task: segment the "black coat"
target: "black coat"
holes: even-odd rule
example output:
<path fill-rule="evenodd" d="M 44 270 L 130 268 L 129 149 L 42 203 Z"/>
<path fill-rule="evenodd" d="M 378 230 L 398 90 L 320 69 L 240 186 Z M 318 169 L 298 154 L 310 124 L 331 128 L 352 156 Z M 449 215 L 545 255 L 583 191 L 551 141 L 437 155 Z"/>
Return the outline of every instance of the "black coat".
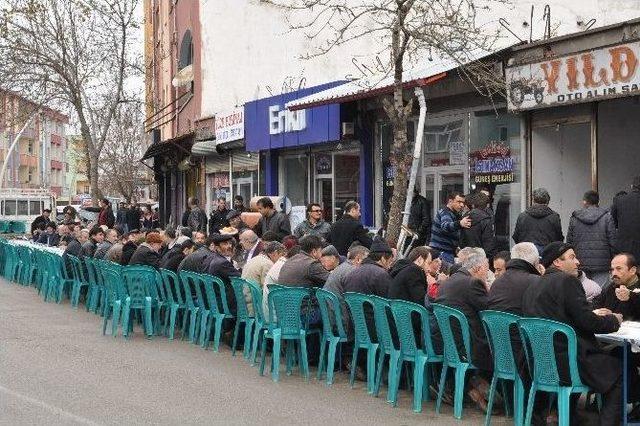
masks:
<path fill-rule="evenodd" d="M 225 291 L 228 307 L 232 314 L 237 313 L 237 304 L 230 278 L 233 277 L 241 277 L 240 273 L 227 258 L 217 253 L 213 253 L 206 272 L 221 279 L 224 283 L 225 287 Z M 223 309 L 219 301 L 219 309 Z"/>
<path fill-rule="evenodd" d="M 640 190 L 635 189 L 631 192 L 614 198 L 613 204 L 611 210 L 611 215 L 618 230 L 616 244 L 617 252 L 628 252 L 634 255 L 636 259 L 640 259 L 640 220 L 638 220 L 638 213 L 640 210 Z"/>
<path fill-rule="evenodd" d="M 209 226 L 209 235 L 214 233 L 218 233 L 221 229 L 228 226 L 229 224 L 227 217 L 229 210 L 225 208 L 226 209 L 222 210 L 217 209 L 213 211 L 210 215 L 208 226 Z"/>
<path fill-rule="evenodd" d="M 82 244 L 82 246 L 80 256 L 83 257 L 87 256 L 88 257 L 93 257 L 97 248 L 97 245 L 95 241 L 91 238 L 89 238 L 86 242 Z"/>
<path fill-rule="evenodd" d="M 588 272 L 595 272 L 608 271 L 610 268 L 610 262 L 615 253 L 616 240 L 616 232 L 615 225 L 611 216 L 607 210 L 596 206 L 590 206 L 573 212 L 570 221 L 566 241 L 573 245 L 576 255 L 579 260 L 581 265 L 581 269 Z"/>
<path fill-rule="evenodd" d="M 527 242 L 531 242 L 539 247 L 543 247 L 554 241 L 564 241 L 562 230 L 560 216 L 554 211 L 547 206 L 535 204 L 528 208 L 518 216 L 513 236 L 514 243 Z"/>
<path fill-rule="evenodd" d="M 138 247 L 134 242 L 128 241 L 123 245 L 121 261 L 119 262 L 123 265 L 128 265 L 130 260 L 137 248 Z"/>
<path fill-rule="evenodd" d="M 44 230 L 49 223 L 55 223 L 50 219 L 49 219 L 42 215 L 38 216 L 37 216 L 31 224 L 31 231 L 32 235 L 33 233 L 36 229 L 39 229 Z"/>
<path fill-rule="evenodd" d="M 155 251 L 146 243 L 142 243 L 135 251 L 131 257 L 128 264 L 131 265 L 145 265 L 155 267 L 153 268 L 158 268 L 160 263 L 160 255 Z"/>
<path fill-rule="evenodd" d="M 594 334 L 603 333 L 610 333 L 618 330 L 619 324 L 614 316 L 599 316 L 592 312 L 592 308 L 587 301 L 583 287 L 578 279 L 551 266 L 545 273 L 538 284 L 529 286 L 523 297 L 524 316 L 546 318 L 564 323 L 573 327 L 577 337 L 578 355 L 578 368 L 582 381 L 599 393 L 606 393 L 618 379 L 621 373 L 620 362 L 615 358 L 605 353 L 602 349 Z M 567 347 L 565 339 L 558 338 L 555 342 L 558 371 L 563 382 L 568 383 Z"/>
<path fill-rule="evenodd" d="M 541 278 L 539 272 L 527 261 L 520 259 L 513 259 L 507 262 L 506 269 L 504 275 L 496 279 L 492 284 L 488 294 L 488 309 L 515 314 L 519 316 L 523 316 L 523 307 L 522 303 L 523 295 L 530 285 L 537 285 Z"/>
<path fill-rule="evenodd" d="M 364 228 L 360 221 L 347 214 L 344 214 L 341 219 L 335 222 L 331 227 L 328 240 L 337 250 L 341 255 L 346 256 L 349 248 L 354 241 L 359 241 L 361 245 L 370 248 L 372 243 L 372 239 L 368 234 L 368 230 Z"/>
<path fill-rule="evenodd" d="M 592 304 L 594 309 L 601 308 L 609 308 L 612 312 L 622 314 L 625 321 L 636 321 L 640 320 L 640 294 L 633 291 L 635 289 L 640 289 L 640 281 L 636 281 L 635 285 L 629 286 L 629 290 L 632 290 L 627 301 L 620 301 L 615 294 L 615 290 L 621 286 L 612 282 L 597 296 L 593 299 Z"/>
<path fill-rule="evenodd" d="M 185 257 L 182 247 L 177 245 L 171 249 L 166 252 L 162 257 L 160 263 L 160 268 L 167 269 L 172 271 L 177 272 L 179 266 L 182 261 Z"/>
<path fill-rule="evenodd" d="M 389 272 L 392 279 L 388 292 L 388 298 L 393 299 L 399 299 L 423 305 L 427 288 L 427 282 L 425 272 L 419 267 L 406 259 L 401 259 L 393 266 Z"/>
<path fill-rule="evenodd" d="M 41 244 L 47 244 L 45 245 L 50 246 L 54 247 L 58 245 L 60 241 L 60 237 L 57 233 L 49 234 L 45 232 L 46 233 L 41 233 L 39 238 L 37 242 Z"/>
<path fill-rule="evenodd" d="M 278 241 L 282 241 L 284 237 L 292 234 L 290 221 L 288 216 L 285 213 L 274 211 L 270 217 L 266 217 L 262 216 L 256 225 L 254 230 L 259 237 L 262 237 L 266 232 L 271 231 L 277 234 L 278 238 Z"/>
<path fill-rule="evenodd" d="M 201 247 L 195 251 L 184 258 L 179 265 L 177 271 L 179 272 L 182 270 L 191 271 L 201 273 L 205 273 L 214 254 L 206 247 Z"/>
<path fill-rule="evenodd" d="M 465 316 L 469 324 L 471 341 L 471 361 L 479 370 L 489 371 L 493 369 L 492 357 L 483 327 L 478 313 L 487 309 L 487 293 L 484 282 L 475 278 L 465 269 L 461 269 L 441 283 L 435 303 L 454 308 L 462 312 Z M 439 329 L 436 323 L 432 330 L 434 347 L 438 353 L 442 353 L 443 343 Z M 461 331 L 458 325 L 455 321 L 452 328 L 460 355 L 465 354 Z"/>
<path fill-rule="evenodd" d="M 126 211 L 125 215 L 127 226 L 129 231 L 140 228 L 140 223 L 141 213 L 139 209 L 135 208 L 131 208 Z"/>
<path fill-rule="evenodd" d="M 410 208 L 410 214 L 408 224 L 408 228 L 419 234 L 418 242 L 428 241 L 430 238 L 431 224 L 431 216 L 428 202 L 426 198 L 420 195 L 414 195 Z"/>
<path fill-rule="evenodd" d="M 467 247 L 478 247 L 483 248 L 488 258 L 491 259 L 495 253 L 495 235 L 493 219 L 492 215 L 485 210 L 479 209 L 473 209 L 467 214 L 471 219 L 472 224 L 470 228 L 461 228 L 460 235 L 459 246 L 461 249 Z"/>
<path fill-rule="evenodd" d="M 369 258 L 365 258 L 360 266 L 347 275 L 344 288 L 344 292 L 356 292 L 364 294 L 376 295 L 382 297 L 387 297 L 389 289 L 392 285 L 392 279 L 388 272 L 381 266 Z"/>

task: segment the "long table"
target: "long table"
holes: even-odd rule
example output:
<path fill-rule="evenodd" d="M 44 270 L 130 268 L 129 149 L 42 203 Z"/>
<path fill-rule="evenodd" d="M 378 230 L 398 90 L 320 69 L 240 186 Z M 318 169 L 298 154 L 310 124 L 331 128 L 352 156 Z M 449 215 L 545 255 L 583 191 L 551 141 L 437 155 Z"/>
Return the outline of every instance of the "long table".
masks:
<path fill-rule="evenodd" d="M 628 350 L 633 347 L 640 350 L 640 322 L 624 321 L 617 332 L 608 334 L 600 334 L 596 335 L 597 339 L 603 343 L 620 347 L 622 348 L 622 369 L 623 379 L 622 394 L 623 404 L 622 423 L 624 426 L 631 425 L 640 425 L 640 422 L 629 423 L 627 410 L 628 400 Z"/>
<path fill-rule="evenodd" d="M 29 240 L 17 239 L 12 240 L 7 240 L 10 244 L 18 246 L 25 246 L 44 251 L 50 252 L 55 254 L 62 255 L 65 250 L 59 247 L 52 247 L 41 244 L 39 244 Z"/>

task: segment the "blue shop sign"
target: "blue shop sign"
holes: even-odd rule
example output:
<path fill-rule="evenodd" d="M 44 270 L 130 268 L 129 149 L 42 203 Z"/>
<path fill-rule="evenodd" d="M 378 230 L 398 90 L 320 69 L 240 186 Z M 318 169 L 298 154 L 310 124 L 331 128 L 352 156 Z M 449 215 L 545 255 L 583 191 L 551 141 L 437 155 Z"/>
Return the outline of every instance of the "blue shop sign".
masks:
<path fill-rule="evenodd" d="M 245 138 L 247 151 L 256 151 L 299 146 L 340 140 L 340 104 L 327 105 L 296 111 L 289 111 L 284 107 L 288 102 L 326 90 L 344 83 L 342 80 L 330 83 L 245 103 Z"/>

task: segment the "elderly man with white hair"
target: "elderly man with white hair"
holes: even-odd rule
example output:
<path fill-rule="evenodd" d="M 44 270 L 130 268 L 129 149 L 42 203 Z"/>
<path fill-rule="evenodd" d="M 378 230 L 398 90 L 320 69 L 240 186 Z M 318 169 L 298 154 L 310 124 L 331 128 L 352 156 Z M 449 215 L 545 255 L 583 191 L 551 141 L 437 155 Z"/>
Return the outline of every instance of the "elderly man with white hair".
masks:
<path fill-rule="evenodd" d="M 263 250 L 263 244 L 261 240 L 255 232 L 251 230 L 244 230 L 239 236 L 239 240 L 240 244 L 244 250 L 245 254 L 244 258 L 244 262 L 248 262 L 250 260 L 254 257 L 258 256 Z"/>
<path fill-rule="evenodd" d="M 440 284 L 436 303 L 455 308 L 463 313 L 467 319 L 470 327 L 471 347 L 471 362 L 484 374 L 489 374 L 493 369 L 493 365 L 491 353 L 481 321 L 479 312 L 487 309 L 487 294 L 488 288 L 487 279 L 489 264 L 483 249 L 479 248 L 466 248 L 463 254 L 460 269 Z M 488 386 L 487 382 L 478 376 L 469 382 L 472 387 L 468 394 L 481 408 L 486 408 L 486 403 L 483 393 Z M 433 329 L 433 342 L 437 352 L 441 354 L 442 342 L 439 330 Z M 458 327 L 453 327 L 457 342 L 462 342 L 462 337 Z"/>
<path fill-rule="evenodd" d="M 522 297 L 529 286 L 537 284 L 544 269 L 540 263 L 540 259 L 538 251 L 534 243 L 529 242 L 515 244 L 511 250 L 511 260 L 507 261 L 505 273 L 494 281 L 489 291 L 488 305 L 489 309 L 511 313 L 519 316 L 523 316 Z"/>

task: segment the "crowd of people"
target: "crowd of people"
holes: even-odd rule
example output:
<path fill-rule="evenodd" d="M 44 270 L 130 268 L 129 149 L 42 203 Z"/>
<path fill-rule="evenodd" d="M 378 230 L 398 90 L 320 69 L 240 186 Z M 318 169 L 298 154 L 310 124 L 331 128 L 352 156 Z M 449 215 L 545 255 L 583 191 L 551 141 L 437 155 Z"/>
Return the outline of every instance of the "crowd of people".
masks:
<path fill-rule="evenodd" d="M 478 313 L 490 309 L 523 316 L 553 319 L 574 327 L 578 340 L 578 362 L 581 380 L 604 398 L 599 420 L 603 424 L 618 424 L 622 410 L 622 387 L 620 353 L 606 351 L 598 342 L 594 334 L 615 332 L 623 321 L 640 319 L 640 291 L 637 261 L 640 257 L 640 226 L 635 218 L 640 208 L 640 177 L 636 178 L 629 193 L 618 193 L 610 210 L 599 207 L 598 192 L 585 192 L 582 207 L 571 215 L 565 241 L 560 216 L 549 207 L 550 195 L 543 187 L 532 192 L 532 205 L 517 218 L 511 251 L 496 251 L 489 195 L 481 191 L 466 196 L 455 192 L 448 195 L 447 203 L 431 221 L 420 217 L 429 213 L 419 196 L 412 205 L 413 225 L 422 238 L 403 259 L 384 238 L 384 230 L 373 236 L 360 222 L 360 207 L 356 201 L 346 202 L 343 216 L 333 224 L 323 221 L 321 205 L 313 203 L 307 206 L 307 219 L 291 231 L 288 215 L 275 209 L 270 197 L 259 198 L 256 206 L 262 217 L 253 229 L 242 220 L 243 200 L 237 197 L 231 210 L 221 198 L 208 219 L 196 198 L 189 198 L 189 208 L 178 228 L 157 229 L 153 221 L 144 229 L 121 226 L 123 220 L 103 224 L 109 203 L 103 200 L 97 225 L 89 229 L 64 223 L 57 227 L 45 217 L 36 219 L 37 242 L 65 247 L 65 253 L 106 259 L 125 265 L 145 265 L 177 271 L 186 270 L 215 275 L 225 283 L 231 312 L 237 308 L 230 282 L 231 277 L 243 277 L 263 286 L 263 308 L 268 316 L 268 284 L 326 288 L 342 298 L 347 291 L 410 301 L 429 307 L 436 302 L 462 311 L 470 324 L 472 354 L 466 354 L 477 368 L 469 383 L 468 398 L 486 410 L 488 382 L 493 370 L 492 354 Z M 640 401 L 639 355 L 630 353 L 629 388 L 631 401 Z M 558 342 L 556 347 L 560 379 L 568 382 L 567 342 Z M 519 336 L 514 333 L 511 340 L 525 384 L 530 381 Z M 549 405 L 544 398 L 537 398 L 534 423 L 545 424 Z M 311 303 L 303 313 L 311 326 L 321 321 L 318 306 Z M 431 329 L 435 351 L 443 351 L 436 320 L 432 321 Z M 342 313 L 345 329 L 352 333 L 348 310 L 343 302 Z M 358 359 L 357 377 L 365 377 L 364 360 Z M 244 294 L 250 311 L 254 310 L 250 293 Z M 371 330 L 375 330 L 372 313 L 368 312 Z M 430 224 L 430 235 L 425 235 L 425 223 Z M 351 360 L 346 350 L 343 363 Z M 313 347 L 308 348 L 313 363 Z"/>

